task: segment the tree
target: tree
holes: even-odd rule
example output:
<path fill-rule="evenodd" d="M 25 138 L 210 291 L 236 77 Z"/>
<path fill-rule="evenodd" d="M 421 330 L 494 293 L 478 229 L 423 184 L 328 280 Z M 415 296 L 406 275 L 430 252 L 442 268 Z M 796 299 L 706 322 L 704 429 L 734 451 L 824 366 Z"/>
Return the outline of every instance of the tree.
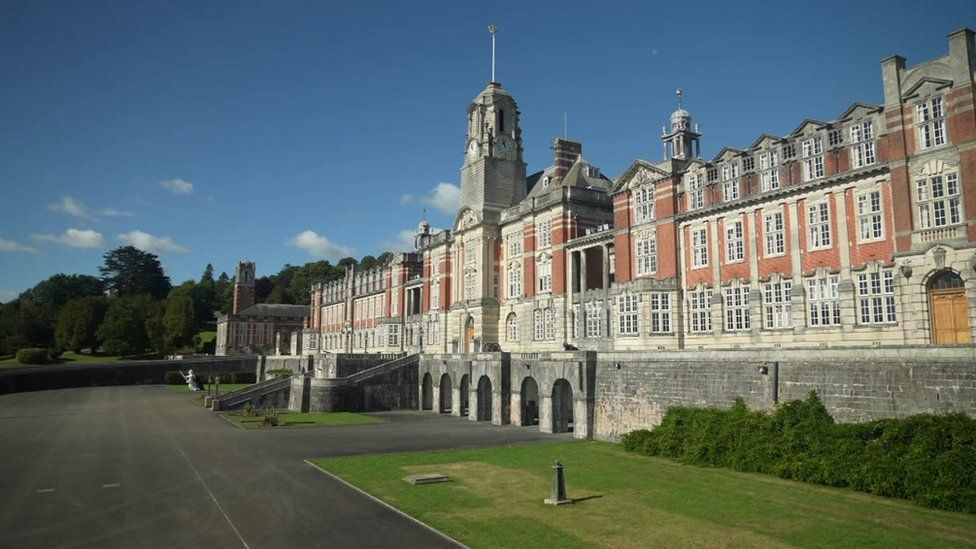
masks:
<path fill-rule="evenodd" d="M 52 320 L 57 318 L 62 308 L 70 301 L 81 298 L 104 295 L 104 285 L 101 279 L 93 276 L 74 274 L 70 275 L 64 274 L 55 274 L 19 295 L 19 300 L 37 303 Z"/>
<path fill-rule="evenodd" d="M 166 347 L 170 349 L 182 347 L 190 345 L 196 332 L 196 320 L 194 304 L 193 300 L 186 296 L 176 295 L 166 300 L 165 311 L 162 321 L 164 330 Z"/>
<path fill-rule="evenodd" d="M 102 348 L 106 353 L 114 355 L 131 355 L 143 352 L 149 344 L 146 328 L 147 301 L 146 296 L 136 296 L 132 297 L 122 297 L 111 299 L 104 320 L 96 331 L 96 336 L 103 341 Z"/>
<path fill-rule="evenodd" d="M 172 289 L 169 295 L 169 299 L 175 296 L 184 296 L 191 299 L 194 307 L 195 323 L 201 326 L 213 322 L 214 318 L 214 310 L 219 305 L 216 293 L 216 286 L 214 282 L 207 283 L 205 282 L 198 283 L 190 280 Z"/>
<path fill-rule="evenodd" d="M 206 282 L 213 283 L 214 281 L 214 269 L 211 263 L 208 263 L 206 266 L 204 271 L 201 277 L 201 283 L 208 283 Z"/>
<path fill-rule="evenodd" d="M 165 274 L 157 256 L 151 253 L 142 251 L 132 246 L 123 246 L 104 253 L 104 265 L 99 269 L 106 288 L 116 296 L 124 297 L 147 294 L 156 299 L 163 299 L 169 293 L 171 286 L 170 280 Z"/>
<path fill-rule="evenodd" d="M 55 341 L 58 349 L 70 349 L 78 354 L 85 348 L 90 348 L 93 354 L 99 348 L 99 341 L 96 335 L 97 330 L 103 321 L 108 307 L 106 298 L 99 296 L 81 298 L 70 301 L 63 307 L 59 316 L 55 330 Z"/>
<path fill-rule="evenodd" d="M 53 319 L 43 311 L 40 305 L 29 301 L 16 300 L 3 306 L 0 312 L 0 336 L 2 336 L 2 346 L 4 354 L 10 354 L 21 348 L 32 347 L 52 347 L 54 342 Z"/>

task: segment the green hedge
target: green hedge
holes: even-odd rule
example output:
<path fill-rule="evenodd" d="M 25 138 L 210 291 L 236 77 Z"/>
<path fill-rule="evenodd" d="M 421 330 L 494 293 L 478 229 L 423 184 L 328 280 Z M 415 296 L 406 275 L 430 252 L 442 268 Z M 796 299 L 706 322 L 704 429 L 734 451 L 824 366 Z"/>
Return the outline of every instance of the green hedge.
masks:
<path fill-rule="evenodd" d="M 26 348 L 20 349 L 16 352 L 16 359 L 19 364 L 29 364 L 33 365 L 40 364 L 46 364 L 50 362 L 50 358 L 47 349 L 41 348 Z"/>
<path fill-rule="evenodd" d="M 652 431 L 638 430 L 623 436 L 621 443 L 625 449 L 647 455 L 661 456 L 696 465 L 726 467 L 741 471 L 773 474 L 783 478 L 849 488 L 884 496 L 903 498 L 931 507 L 976 513 L 976 424 L 976 420 L 962 414 L 942 415 L 923 414 L 900 419 L 888 419 L 858 424 L 835 424 L 815 392 L 811 392 L 806 401 L 793 401 L 780 406 L 771 414 L 749 410 L 740 398 L 730 409 L 674 407 L 668 410 L 660 425 Z"/>
<path fill-rule="evenodd" d="M 168 371 L 164 373 L 164 380 L 165 384 L 172 385 L 179 385 L 186 384 L 187 382 L 181 373 L 177 371 Z"/>
<path fill-rule="evenodd" d="M 230 383 L 256 383 L 256 373 L 251 371 L 236 371 L 231 373 Z"/>
<path fill-rule="evenodd" d="M 266 375 L 281 377 L 291 376 L 294 372 L 288 368 L 282 368 L 280 369 L 273 369 L 266 371 Z"/>

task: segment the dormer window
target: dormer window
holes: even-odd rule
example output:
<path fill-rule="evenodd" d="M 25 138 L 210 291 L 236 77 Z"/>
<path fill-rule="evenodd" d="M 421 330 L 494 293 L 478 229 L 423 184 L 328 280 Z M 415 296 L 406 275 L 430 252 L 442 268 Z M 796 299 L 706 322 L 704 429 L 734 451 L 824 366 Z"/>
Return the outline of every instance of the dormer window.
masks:
<path fill-rule="evenodd" d="M 721 169 L 722 173 L 723 187 L 723 200 L 727 202 L 733 200 L 740 198 L 739 185 L 739 167 L 737 162 L 731 162 L 723 165 Z"/>
<path fill-rule="evenodd" d="M 635 219 L 637 223 L 649 221 L 654 219 L 654 191 L 653 187 L 643 187 L 634 192 L 635 214 Z"/>
<path fill-rule="evenodd" d="M 822 141 L 820 136 L 803 141 L 802 145 L 803 157 L 803 181 L 809 181 L 820 178 L 824 176 L 824 163 Z"/>
<path fill-rule="evenodd" d="M 545 176 L 543 179 L 543 187 L 546 188 L 550 185 L 551 181 L 551 180 L 550 176 Z"/>
<path fill-rule="evenodd" d="M 689 208 L 693 210 L 701 208 L 704 206 L 704 191 L 702 174 L 698 173 L 699 174 L 691 174 L 689 181 Z"/>
<path fill-rule="evenodd" d="M 760 176 L 761 182 L 761 191 L 767 191 L 780 188 L 779 175 L 779 161 L 776 149 L 772 149 L 760 155 L 760 166 L 761 172 Z"/>
<path fill-rule="evenodd" d="M 795 159 L 796 155 L 796 150 L 795 143 L 789 143 L 784 145 L 782 149 L 783 155 L 783 161 L 789 161 Z"/>
<path fill-rule="evenodd" d="M 917 114 L 916 121 L 919 147 L 923 150 L 938 146 L 944 145 L 946 141 L 944 105 L 942 97 L 938 97 L 932 99 L 926 100 L 916 105 Z"/>
<path fill-rule="evenodd" d="M 839 127 L 838 129 L 834 129 L 828 132 L 828 146 L 832 148 L 835 147 L 839 147 L 843 142 L 843 135 L 842 131 Z"/>
<path fill-rule="evenodd" d="M 743 159 L 743 171 L 747 173 L 754 171 L 755 167 L 755 159 L 752 155 Z"/>
<path fill-rule="evenodd" d="M 875 146 L 872 122 L 870 120 L 850 126 L 850 140 L 852 144 L 851 151 L 851 167 L 855 169 L 874 164 L 876 161 Z"/>

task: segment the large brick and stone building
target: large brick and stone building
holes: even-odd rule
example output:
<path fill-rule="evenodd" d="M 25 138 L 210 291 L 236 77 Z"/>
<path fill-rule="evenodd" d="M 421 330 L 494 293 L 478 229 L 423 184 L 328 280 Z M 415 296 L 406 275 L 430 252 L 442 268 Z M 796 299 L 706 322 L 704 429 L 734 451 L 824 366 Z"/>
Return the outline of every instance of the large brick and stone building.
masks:
<path fill-rule="evenodd" d="M 971 343 L 976 329 L 976 119 L 974 96 L 976 55 L 972 30 L 951 32 L 948 55 L 910 67 L 899 55 L 882 60 L 883 105 L 856 102 L 829 121 L 805 119 L 787 136 L 763 134 L 744 148 L 724 147 L 711 161 L 700 158 L 699 129 L 681 103 L 662 131 L 663 161 L 636 160 L 613 180 L 583 156 L 583 144 L 556 138 L 554 165 L 527 176 L 518 107 L 511 94 L 492 81 L 466 109 L 467 133 L 461 171 L 461 205 L 451 229 L 433 233 L 425 222 L 417 232 L 417 252 L 396 254 L 388 266 L 364 273 L 350 269 L 343 280 L 312 287 L 309 321 L 302 338 L 305 353 L 422 353 L 418 383 L 421 407 L 502 423 L 539 423 L 544 430 L 563 430 L 573 421 L 576 435 L 614 437 L 627 428 L 654 423 L 669 404 L 723 404 L 744 393 L 751 404 L 772 404 L 783 394 L 816 388 L 844 421 L 924 410 L 976 410 L 972 371 L 956 367 L 973 361 L 972 347 L 945 353 L 926 346 Z M 913 355 L 933 363 L 944 358 L 952 364 L 938 371 L 900 370 Z M 795 381 L 779 383 L 780 367 L 759 366 L 756 380 L 756 362 L 780 353 Z M 798 363 L 814 356 L 810 348 L 834 362 L 823 365 Z"/>
<path fill-rule="evenodd" d="M 238 263 L 234 280 L 232 309 L 230 314 L 222 315 L 217 320 L 216 354 L 220 356 L 262 354 L 289 354 L 292 350 L 292 338 L 299 334 L 306 323 L 309 307 L 304 305 L 270 304 L 254 304 L 255 267 L 254 263 L 246 260 Z"/>

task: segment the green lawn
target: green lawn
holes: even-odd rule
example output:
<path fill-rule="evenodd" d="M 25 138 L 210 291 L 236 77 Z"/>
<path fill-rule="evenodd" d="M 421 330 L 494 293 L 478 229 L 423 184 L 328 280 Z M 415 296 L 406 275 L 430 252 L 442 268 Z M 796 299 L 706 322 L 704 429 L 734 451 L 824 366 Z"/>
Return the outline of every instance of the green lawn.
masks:
<path fill-rule="evenodd" d="M 51 364 L 80 364 L 93 363 L 112 362 L 126 360 L 139 360 L 162 359 L 161 355 L 154 353 L 149 353 L 141 355 L 122 356 L 116 355 L 109 355 L 78 353 L 67 351 L 56 361 Z M 0 368 L 4 367 L 21 366 L 31 366 L 29 365 L 23 365 L 17 362 L 15 357 L 9 357 L 0 360 Z"/>
<path fill-rule="evenodd" d="M 273 429 L 280 428 L 347 425 L 355 425 L 379 423 L 386 423 L 383 420 L 368 416 L 347 412 L 324 413 L 326 412 L 304 413 L 278 411 L 279 426 Z M 263 417 L 262 411 L 258 411 L 256 417 L 246 417 L 237 412 L 223 413 L 223 417 L 235 424 L 246 429 L 270 429 L 262 425 Z"/>
<path fill-rule="evenodd" d="M 721 469 L 701 468 L 625 452 L 614 444 L 584 441 L 557 444 L 320 459 L 314 463 L 471 547 L 564 547 L 571 546 L 644 547 L 722 546 L 941 547 L 972 545 L 976 542 L 976 516 L 928 509 L 906 501 Z M 553 460 L 560 459 L 564 465 L 568 496 L 578 500 L 575 504 L 556 507 L 542 504 L 550 489 Z M 414 486 L 401 479 L 410 473 L 447 473 L 454 482 Z"/>
<path fill-rule="evenodd" d="M 202 346 L 202 344 L 214 341 L 216 339 L 217 331 L 202 331 L 195 334 L 200 337 L 200 342 Z"/>

